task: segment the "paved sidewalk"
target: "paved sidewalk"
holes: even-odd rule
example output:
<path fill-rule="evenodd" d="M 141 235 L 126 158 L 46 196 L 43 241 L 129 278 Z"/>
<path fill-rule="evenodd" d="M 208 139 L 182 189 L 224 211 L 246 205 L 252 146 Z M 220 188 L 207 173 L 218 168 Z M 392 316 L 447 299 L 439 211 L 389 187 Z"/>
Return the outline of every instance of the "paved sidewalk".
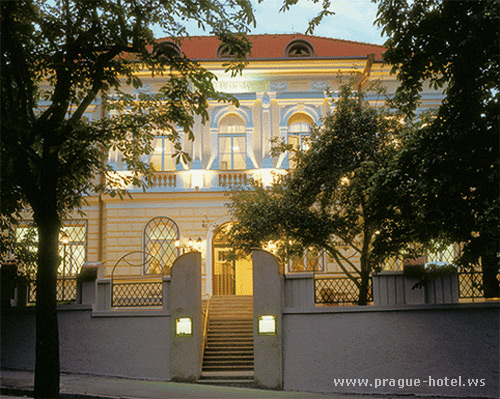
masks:
<path fill-rule="evenodd" d="M 61 398 L 111 399 L 182 399 L 187 398 L 202 399 L 229 399 L 246 398 L 259 399 L 274 398 L 278 399 L 285 398 L 306 399 L 310 398 L 351 399 L 360 399 L 361 395 L 325 394 L 276 391 L 229 387 L 218 387 L 199 384 L 190 384 L 121 378 L 61 373 Z M 33 395 L 33 372 L 2 370 L 0 377 L 0 386 L 2 390 L 2 397 L 13 399 Z M 379 399 L 384 396 L 375 396 Z"/>

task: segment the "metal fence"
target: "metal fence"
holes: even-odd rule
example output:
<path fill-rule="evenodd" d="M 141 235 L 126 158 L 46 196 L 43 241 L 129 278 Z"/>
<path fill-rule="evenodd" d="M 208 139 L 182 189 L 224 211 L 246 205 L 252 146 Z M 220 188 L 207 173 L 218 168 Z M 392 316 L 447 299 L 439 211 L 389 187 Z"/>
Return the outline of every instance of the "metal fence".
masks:
<path fill-rule="evenodd" d="M 482 273 L 478 271 L 474 271 L 470 272 L 459 272 L 459 299 L 475 299 L 484 297 L 483 284 L 483 280 Z"/>
<path fill-rule="evenodd" d="M 57 292 L 56 297 L 58 303 L 75 302 L 77 297 L 77 284 L 76 277 L 67 277 L 63 278 L 57 278 Z M 36 281 L 29 281 L 27 289 L 27 300 L 28 304 L 36 304 L 36 290 L 37 286 Z"/>
<path fill-rule="evenodd" d="M 358 303 L 359 297 L 359 290 L 354 281 L 345 276 L 338 276 L 340 277 L 320 278 L 315 279 L 315 304 L 335 305 L 339 306 L 344 305 L 354 305 Z M 479 271 L 464 271 L 459 273 L 459 299 L 469 300 L 482 298 L 484 297 L 482 273 Z M 372 292 L 371 279 L 370 278 L 369 295 L 368 302 L 373 301 Z M 360 281 L 360 277 L 356 280 Z"/>
<path fill-rule="evenodd" d="M 121 282 L 115 281 L 112 286 L 112 307 L 154 307 L 163 305 L 163 282 L 146 282 L 142 281 L 138 282 Z"/>
<path fill-rule="evenodd" d="M 322 278 L 315 278 L 315 304 L 340 305 L 354 305 L 358 303 L 359 299 L 359 290 L 354 281 L 345 276 L 338 276 L 340 277 Z M 371 279 L 369 279 L 368 296 L 368 302 L 372 302 L 373 298 L 372 292 Z M 357 278 L 358 282 L 361 282 L 361 278 Z"/>

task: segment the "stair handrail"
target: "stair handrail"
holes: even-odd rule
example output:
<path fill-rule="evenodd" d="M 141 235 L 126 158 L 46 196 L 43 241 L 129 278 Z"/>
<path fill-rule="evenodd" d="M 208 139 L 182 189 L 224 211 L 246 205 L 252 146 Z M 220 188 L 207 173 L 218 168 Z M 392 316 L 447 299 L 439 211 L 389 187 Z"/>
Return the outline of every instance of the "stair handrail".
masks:
<path fill-rule="evenodd" d="M 204 353 L 206 344 L 206 340 L 208 331 L 209 307 L 210 307 L 210 296 L 208 296 L 207 301 L 206 308 L 205 312 L 201 312 L 204 316 L 203 330 L 202 341 L 201 362 L 200 367 L 200 373 L 201 373 L 203 366 Z"/>

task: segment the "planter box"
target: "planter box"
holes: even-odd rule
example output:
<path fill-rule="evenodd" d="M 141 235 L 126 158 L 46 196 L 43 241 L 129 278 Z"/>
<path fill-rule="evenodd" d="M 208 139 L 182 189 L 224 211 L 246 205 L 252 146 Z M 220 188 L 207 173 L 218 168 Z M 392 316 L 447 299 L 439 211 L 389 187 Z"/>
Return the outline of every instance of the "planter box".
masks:
<path fill-rule="evenodd" d="M 401 271 L 385 271 L 372 276 L 373 282 L 373 287 L 374 305 L 380 306 L 395 305 L 434 304 L 443 303 L 458 303 L 458 274 L 441 276 L 426 283 L 424 287 L 414 288 L 416 284 L 420 281 L 420 277 L 407 276 Z"/>

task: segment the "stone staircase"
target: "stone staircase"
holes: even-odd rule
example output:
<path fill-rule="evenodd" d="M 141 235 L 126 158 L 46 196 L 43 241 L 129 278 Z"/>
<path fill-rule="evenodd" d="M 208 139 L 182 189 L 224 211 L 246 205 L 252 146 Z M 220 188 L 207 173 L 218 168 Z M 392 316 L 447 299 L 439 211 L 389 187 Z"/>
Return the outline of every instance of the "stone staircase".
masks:
<path fill-rule="evenodd" d="M 210 299 L 208 327 L 203 359 L 202 371 L 199 383 L 219 385 L 248 386 L 254 383 L 253 327 L 253 296 L 215 296 Z"/>

